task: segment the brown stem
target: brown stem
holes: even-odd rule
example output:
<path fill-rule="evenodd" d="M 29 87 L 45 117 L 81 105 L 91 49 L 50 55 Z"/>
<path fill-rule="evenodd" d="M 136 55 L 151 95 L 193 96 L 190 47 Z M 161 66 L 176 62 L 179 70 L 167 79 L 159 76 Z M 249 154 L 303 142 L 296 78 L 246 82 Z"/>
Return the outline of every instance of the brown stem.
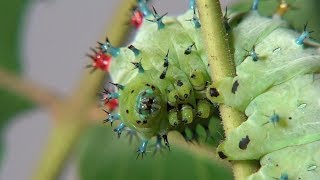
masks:
<path fill-rule="evenodd" d="M 0 87 L 8 90 L 22 96 L 27 98 L 32 102 L 38 105 L 47 107 L 55 109 L 61 102 L 60 101 L 60 96 L 56 93 L 48 89 L 44 88 L 29 80 L 24 79 L 15 74 L 10 72 L 6 69 L 0 68 Z"/>

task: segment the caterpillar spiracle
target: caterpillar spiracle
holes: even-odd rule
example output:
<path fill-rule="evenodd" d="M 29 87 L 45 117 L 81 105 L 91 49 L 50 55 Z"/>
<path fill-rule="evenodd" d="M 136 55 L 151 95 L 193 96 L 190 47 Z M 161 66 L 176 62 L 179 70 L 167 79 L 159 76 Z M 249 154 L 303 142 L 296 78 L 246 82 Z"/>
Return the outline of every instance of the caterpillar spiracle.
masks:
<path fill-rule="evenodd" d="M 109 71 L 114 84 L 118 87 L 118 92 L 105 92 L 106 100 L 119 99 L 119 113 L 108 113 L 107 122 L 121 121 L 114 131 L 119 135 L 125 130 L 135 131 L 142 141 L 137 153 L 143 156 L 146 151 L 149 140 L 156 135 L 158 145 L 164 139 L 165 145 L 169 147 L 167 133 L 172 130 L 177 130 L 184 133 L 184 128 L 193 126 L 197 123 L 206 124 L 213 116 L 217 117 L 216 110 L 216 104 L 225 104 L 245 113 L 248 119 L 232 132 L 218 147 L 218 154 L 221 158 L 231 160 L 260 160 L 261 164 L 260 170 L 247 179 L 315 179 L 320 176 L 320 94 L 320 54 L 316 47 L 305 45 L 311 32 L 306 25 L 303 32 L 299 33 L 290 29 L 288 24 L 279 16 L 271 18 L 261 16 L 257 11 L 259 1 L 254 0 L 251 10 L 230 26 L 225 22 L 232 44 L 237 77 L 228 77 L 218 82 L 212 82 L 209 66 L 201 36 L 201 23 L 198 17 L 198 13 L 194 0 L 190 1 L 189 9 L 183 14 L 177 17 L 168 16 L 148 7 L 145 1 L 139 0 L 137 8 L 142 14 L 144 18 L 132 43 L 127 47 L 115 47 L 108 41 L 99 44 L 102 51 L 112 57 Z"/>

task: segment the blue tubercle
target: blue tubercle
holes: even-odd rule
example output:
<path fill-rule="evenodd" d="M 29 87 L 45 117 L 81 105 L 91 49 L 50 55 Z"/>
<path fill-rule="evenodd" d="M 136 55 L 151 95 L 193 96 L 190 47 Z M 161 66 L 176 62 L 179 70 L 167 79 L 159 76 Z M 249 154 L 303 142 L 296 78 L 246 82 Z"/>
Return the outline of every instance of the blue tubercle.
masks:
<path fill-rule="evenodd" d="M 255 11 L 257 11 L 258 10 L 259 0 L 253 0 L 252 7 L 251 9 Z"/>
<path fill-rule="evenodd" d="M 158 15 L 154 7 L 153 8 L 153 13 L 152 13 L 154 18 L 153 20 L 147 19 L 145 20 L 152 22 L 156 22 L 158 27 L 158 30 L 160 30 L 164 28 L 165 26 L 166 25 L 162 22 L 162 18 L 166 15 L 168 14 L 166 13 L 160 16 Z"/>
<path fill-rule="evenodd" d="M 140 50 L 135 47 L 136 46 L 131 45 L 127 47 L 133 52 L 136 57 L 139 56 L 140 52 Z"/>
<path fill-rule="evenodd" d="M 280 121 L 280 119 L 279 115 L 274 112 L 272 116 L 270 117 L 269 121 L 274 125 Z"/>
<path fill-rule="evenodd" d="M 139 73 L 144 73 L 144 68 L 142 66 L 141 60 L 140 58 L 140 62 L 131 62 L 135 67 L 136 68 L 137 68 Z"/>
<path fill-rule="evenodd" d="M 103 121 L 105 123 L 110 122 L 110 123 L 112 127 L 113 122 L 120 119 L 120 114 L 116 113 L 109 113 L 108 111 L 104 110 L 108 115 L 108 118 Z"/>
<path fill-rule="evenodd" d="M 103 52 L 108 53 L 113 57 L 117 57 L 120 53 L 120 49 L 111 45 L 111 43 L 110 43 L 108 38 L 106 38 L 106 42 L 104 43 L 99 42 L 97 43 L 101 46 L 99 47 Z"/>
<path fill-rule="evenodd" d="M 186 55 L 187 55 L 191 54 L 192 50 L 192 47 L 195 46 L 195 43 L 194 43 L 189 46 L 187 48 L 184 53 Z"/>
<path fill-rule="evenodd" d="M 109 82 L 111 84 L 115 86 L 119 89 L 123 90 L 125 87 L 125 86 L 120 84 Z"/>
<path fill-rule="evenodd" d="M 121 134 L 125 127 L 125 124 L 124 123 L 120 123 L 118 127 L 113 130 L 117 133 L 117 134 L 119 138 Z"/>
<path fill-rule="evenodd" d="M 114 99 L 118 99 L 120 96 L 120 94 L 116 92 L 109 92 L 108 90 L 104 89 L 104 91 L 102 93 L 102 99 L 100 100 L 109 100 L 107 101 Z"/>
<path fill-rule="evenodd" d="M 303 43 L 305 39 L 310 37 L 310 34 L 314 31 L 309 31 L 305 28 L 307 28 L 307 22 L 304 27 L 304 30 L 301 34 L 296 40 L 296 44 L 301 45 L 303 45 Z"/>
<path fill-rule="evenodd" d="M 148 140 L 145 140 L 145 142 L 144 140 L 140 146 L 137 151 L 138 153 L 137 158 L 138 158 L 140 154 L 141 154 L 141 155 L 143 159 L 143 155 L 146 153 L 147 143 L 148 145 Z"/>
<path fill-rule="evenodd" d="M 106 98 L 109 100 L 114 99 L 118 99 L 120 96 L 120 94 L 116 92 L 111 92 L 113 93 L 109 92 L 106 92 L 108 93 L 104 93 L 108 96 Z"/>
<path fill-rule="evenodd" d="M 247 56 L 246 54 L 245 58 L 249 56 L 251 57 L 253 61 L 258 61 L 259 59 L 258 55 L 255 50 L 255 46 L 254 45 L 250 51 L 246 50 L 245 51 L 247 52 Z"/>
<path fill-rule="evenodd" d="M 138 8 L 142 13 L 144 17 L 146 17 L 152 14 L 148 6 L 147 7 L 147 3 L 146 0 L 138 0 L 137 7 L 138 5 Z"/>
<path fill-rule="evenodd" d="M 118 93 L 110 93 L 109 98 L 110 99 L 118 99 L 120 96 L 120 94 Z"/>
<path fill-rule="evenodd" d="M 282 173 L 279 179 L 280 180 L 288 180 L 289 178 L 288 179 L 288 174 L 286 173 Z"/>
<path fill-rule="evenodd" d="M 193 8 L 194 10 L 196 5 L 195 0 L 189 0 L 189 9 L 193 10 Z"/>
<path fill-rule="evenodd" d="M 187 21 L 192 21 L 194 23 L 194 27 L 196 28 L 200 28 L 201 26 L 200 21 L 196 14 L 196 10 L 194 8 L 193 11 L 193 17 Z"/>

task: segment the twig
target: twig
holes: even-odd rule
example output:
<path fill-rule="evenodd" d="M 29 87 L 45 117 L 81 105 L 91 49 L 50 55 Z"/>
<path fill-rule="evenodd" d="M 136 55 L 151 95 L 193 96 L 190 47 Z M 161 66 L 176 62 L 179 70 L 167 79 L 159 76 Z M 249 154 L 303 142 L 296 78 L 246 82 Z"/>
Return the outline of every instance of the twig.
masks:
<path fill-rule="evenodd" d="M 30 101 L 38 105 L 48 107 L 52 109 L 56 109 L 57 106 L 61 103 L 60 100 L 60 96 L 56 93 L 48 89 L 44 88 L 29 80 L 24 79 L 15 74 L 10 72 L 6 69 L 0 68 L 0 87 L 15 93 L 18 95 L 28 98 Z"/>
<path fill-rule="evenodd" d="M 219 81 L 226 77 L 233 77 L 236 75 L 234 61 L 232 56 L 232 52 L 229 46 L 228 41 L 228 36 L 224 27 L 223 22 L 223 18 L 220 4 L 219 0 L 198 0 L 197 3 L 199 11 L 202 28 L 203 38 L 205 42 L 206 46 L 207 53 L 211 70 L 214 74 L 210 75 L 213 77 L 213 81 Z M 239 112 L 228 106 L 222 104 L 219 109 L 222 118 L 226 136 L 228 136 L 232 130 L 241 124 L 245 119 L 245 115 Z M 256 171 L 257 167 L 256 164 L 249 161 L 233 161 L 233 167 L 234 175 L 237 180 L 244 179 L 249 175 Z"/>
<path fill-rule="evenodd" d="M 63 102 L 63 96 L 52 90 L 45 88 L 40 85 L 33 82 L 31 80 L 25 79 L 0 67 L 0 87 L 11 92 L 15 93 L 15 94 L 26 98 L 33 103 L 40 106 L 45 107 L 55 114 L 57 114 L 58 108 L 59 110 Z M 104 119 L 106 116 L 104 112 L 95 104 L 89 108 L 89 110 L 89 123 L 97 124 L 97 120 Z"/>
<path fill-rule="evenodd" d="M 101 86 L 105 75 L 105 73 L 96 71 L 93 75 L 86 72 L 79 85 L 74 91 L 73 96 L 68 99 L 60 108 L 60 112 L 57 118 L 58 123 L 48 140 L 48 144 L 36 169 L 33 179 L 42 180 L 53 180 L 57 178 L 64 163 L 70 152 L 82 133 L 86 128 L 91 127 L 87 123 L 88 116 L 92 106 L 95 104 L 96 94 Z M 112 27 L 108 34 L 112 39 L 113 44 L 118 45 L 124 41 L 128 33 L 129 26 L 123 26 L 128 20 L 128 15 L 130 10 L 135 4 L 136 0 L 123 0 L 123 1 L 113 20 Z"/>

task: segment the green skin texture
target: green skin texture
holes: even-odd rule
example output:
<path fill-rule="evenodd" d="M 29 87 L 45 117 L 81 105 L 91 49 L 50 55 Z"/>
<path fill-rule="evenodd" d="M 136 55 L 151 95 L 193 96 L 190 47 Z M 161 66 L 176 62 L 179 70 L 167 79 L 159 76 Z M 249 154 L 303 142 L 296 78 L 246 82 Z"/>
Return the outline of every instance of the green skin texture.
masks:
<path fill-rule="evenodd" d="M 314 141 L 316 142 L 301 145 L 297 146 L 292 146 L 281 149 L 268 154 L 263 157 L 260 161 L 262 168 L 256 173 L 248 177 L 249 180 L 259 180 L 263 179 L 268 180 L 272 180 L 279 179 L 282 173 L 287 173 L 289 179 L 297 179 L 301 178 L 301 180 L 309 180 L 318 179 L 319 175 L 320 153 L 319 149 L 320 145 L 320 141 Z"/>
<path fill-rule="evenodd" d="M 137 131 L 142 140 L 148 140 L 154 136 L 160 134 L 164 134 L 171 130 L 177 129 L 170 124 L 167 109 L 167 102 L 169 101 L 171 105 L 176 106 L 179 104 L 194 108 L 181 108 L 180 112 L 175 115 L 171 113 L 170 122 L 178 122 L 183 126 L 182 118 L 186 117 L 187 122 L 186 125 L 197 119 L 202 119 L 195 116 L 197 109 L 206 112 L 210 111 L 212 105 L 207 103 L 202 103 L 201 108 L 197 108 L 197 99 L 203 99 L 206 97 L 205 92 L 205 85 L 206 81 L 211 81 L 207 66 L 207 59 L 204 53 L 202 45 L 200 30 L 195 28 L 192 22 L 185 20 L 193 18 L 193 11 L 189 11 L 178 17 L 164 17 L 163 21 L 166 26 L 158 31 L 157 24 L 145 20 L 136 35 L 135 39 L 131 44 L 141 52 L 137 57 L 133 52 L 127 48 L 120 48 L 120 52 L 119 56 L 113 58 L 110 69 L 110 72 L 113 82 L 121 84 L 125 86 L 124 90 L 119 90 L 120 95 L 119 102 L 119 108 L 121 119 L 125 124 L 129 128 Z M 152 85 L 156 88 L 154 95 L 160 99 L 157 106 L 161 107 L 158 112 L 151 113 L 151 117 L 147 118 L 147 123 L 136 123 L 142 118 L 137 112 L 137 98 L 142 91 L 149 89 Z M 169 48 L 168 60 L 169 64 L 165 79 L 159 79 L 162 72 L 166 69 L 162 64 Z M 139 62 L 140 60 L 145 71 L 140 73 L 135 69 L 131 62 Z M 185 50 L 194 42 L 196 46 L 192 48 L 191 54 L 187 55 L 184 54 Z M 193 72 L 197 75 L 191 82 L 190 77 Z M 177 85 L 178 80 L 182 82 L 182 86 Z M 174 95 L 178 95 L 178 99 L 174 99 Z M 207 117 L 202 120 L 207 120 L 211 117 Z M 151 16 L 146 19 L 154 19 Z M 130 110 L 128 114 L 126 110 Z M 178 129 L 182 129 L 179 125 Z M 193 86 L 198 89 L 193 89 Z M 202 86 L 201 91 L 199 87 Z"/>
<path fill-rule="evenodd" d="M 311 171 L 306 170 L 310 166 L 319 166 L 319 155 L 320 125 L 319 121 L 320 113 L 320 74 L 320 56 L 315 48 L 297 45 L 295 41 L 301 34 L 286 28 L 286 24 L 280 20 L 275 20 L 259 16 L 257 12 L 250 12 L 233 31 L 237 77 L 227 78 L 219 82 L 215 82 L 209 87 L 217 89 L 220 95 L 216 97 L 210 97 L 208 90 L 207 94 L 211 101 L 229 105 L 245 113 L 248 119 L 238 127 L 232 131 L 223 143 L 219 145 L 218 150 L 227 156 L 227 160 L 240 160 L 261 159 L 262 168 L 247 179 L 280 179 L 281 173 L 287 173 L 290 179 L 317 179 L 320 175 L 318 168 Z M 251 50 L 254 44 L 259 60 L 254 62 L 250 56 L 246 57 L 246 50 Z M 245 148 L 240 149 L 239 144 L 247 135 L 250 141 Z M 275 113 L 280 117 L 279 122 L 270 123 L 270 118 Z M 239 84 L 236 93 L 231 92 L 233 84 L 237 79 Z"/>

